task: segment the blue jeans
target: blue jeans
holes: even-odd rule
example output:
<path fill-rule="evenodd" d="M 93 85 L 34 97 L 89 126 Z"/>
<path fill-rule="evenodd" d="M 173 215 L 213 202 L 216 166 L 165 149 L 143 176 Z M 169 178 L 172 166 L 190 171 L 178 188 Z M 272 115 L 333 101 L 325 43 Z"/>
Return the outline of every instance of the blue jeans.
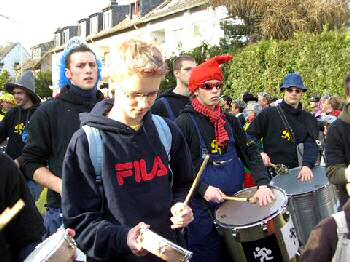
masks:
<path fill-rule="evenodd" d="M 49 207 L 48 208 L 47 212 L 44 218 L 44 224 L 46 231 L 45 235 L 44 235 L 43 239 L 45 239 L 55 233 L 59 227 L 63 224 L 63 217 L 62 219 L 61 209 L 57 209 Z"/>
<path fill-rule="evenodd" d="M 31 180 L 26 180 L 26 182 L 31 194 L 33 197 L 34 201 L 37 201 L 40 196 L 41 193 L 43 189 L 44 188 L 33 181 Z"/>

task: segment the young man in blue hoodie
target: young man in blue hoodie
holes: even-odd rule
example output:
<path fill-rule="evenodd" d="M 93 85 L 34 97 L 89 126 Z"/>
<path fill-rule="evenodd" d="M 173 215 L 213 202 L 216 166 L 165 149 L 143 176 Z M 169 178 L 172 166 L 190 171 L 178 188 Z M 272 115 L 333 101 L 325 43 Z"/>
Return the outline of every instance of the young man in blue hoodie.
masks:
<path fill-rule="evenodd" d="M 186 227 L 193 219 L 192 209 L 182 203 L 191 184 L 192 174 L 190 152 L 180 131 L 170 120 L 161 119 L 169 131 L 167 139 L 172 143 L 168 154 L 153 115 L 149 111 L 156 98 L 162 78 L 166 72 L 166 65 L 159 50 L 155 46 L 142 42 L 133 40 L 123 43 L 117 50 L 118 57 L 117 62 L 113 67 L 112 81 L 116 83 L 114 105 L 107 102 L 100 103 L 90 114 L 81 114 L 82 128 L 75 133 L 68 147 L 63 166 L 63 184 L 62 209 L 65 226 L 76 230 L 77 235 L 76 240 L 82 251 L 87 254 L 88 261 L 161 261 L 161 260 L 142 249 L 137 240 L 142 226 L 149 226 L 151 230 L 171 241 L 177 242 L 181 235 L 176 229 Z M 101 139 L 98 145 L 102 146 L 103 155 L 98 162 L 90 155 L 91 145 L 85 132 L 85 127 L 96 129 Z"/>

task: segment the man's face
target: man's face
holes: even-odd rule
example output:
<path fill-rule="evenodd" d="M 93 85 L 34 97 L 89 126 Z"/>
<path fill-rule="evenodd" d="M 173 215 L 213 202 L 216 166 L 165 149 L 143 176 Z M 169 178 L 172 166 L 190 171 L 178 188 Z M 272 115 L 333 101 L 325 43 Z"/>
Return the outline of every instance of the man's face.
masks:
<path fill-rule="evenodd" d="M 234 115 L 236 115 L 240 113 L 240 111 L 238 107 L 234 104 L 233 104 L 231 109 L 231 113 Z"/>
<path fill-rule="evenodd" d="M 69 66 L 66 70 L 66 76 L 69 81 L 74 85 L 84 90 L 89 90 L 93 89 L 96 85 L 97 81 L 97 68 L 96 57 L 92 52 L 86 51 L 84 52 L 77 52 L 70 55 L 69 60 L 70 61 Z"/>
<path fill-rule="evenodd" d="M 136 74 L 132 74 L 121 79 L 117 86 L 115 92 L 115 97 L 117 102 L 118 100 L 118 105 L 122 110 L 126 119 L 128 119 L 132 122 L 141 122 L 143 118 L 150 109 L 154 103 L 157 96 L 159 90 L 159 86 L 161 82 L 161 76 L 145 76 Z"/>
<path fill-rule="evenodd" d="M 180 70 L 175 70 L 174 73 L 177 80 L 178 81 L 179 81 L 184 85 L 188 87 L 189 83 L 189 79 L 193 68 L 197 66 L 196 62 L 188 60 L 182 61 Z"/>
<path fill-rule="evenodd" d="M 10 103 L 5 101 L 1 101 L 1 102 L 0 104 L 4 111 L 8 112 L 9 111 L 14 107 L 14 105 Z"/>
<path fill-rule="evenodd" d="M 294 107 L 299 105 L 298 104 L 300 103 L 302 96 L 302 91 L 296 87 L 291 87 L 284 89 L 284 101 L 288 104 Z"/>
<path fill-rule="evenodd" d="M 31 99 L 29 95 L 21 88 L 14 88 L 13 93 L 13 95 L 16 101 L 17 105 L 17 106 L 21 107 L 25 106 L 28 102 L 31 102 Z"/>
<path fill-rule="evenodd" d="M 216 106 L 219 102 L 219 98 L 221 93 L 222 83 L 222 82 L 215 80 L 211 80 L 206 82 L 204 86 L 200 88 L 195 91 L 195 94 L 201 103 L 206 106 L 213 107 L 211 106 Z"/>

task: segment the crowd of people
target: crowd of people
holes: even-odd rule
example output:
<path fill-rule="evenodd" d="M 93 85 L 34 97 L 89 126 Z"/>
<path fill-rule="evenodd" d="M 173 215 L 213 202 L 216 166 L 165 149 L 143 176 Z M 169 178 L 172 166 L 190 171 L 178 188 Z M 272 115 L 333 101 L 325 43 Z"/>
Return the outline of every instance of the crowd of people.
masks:
<path fill-rule="evenodd" d="M 340 208 L 345 205 L 345 219 L 350 222 L 349 201 L 346 186 L 350 181 L 350 110 L 350 75 L 345 80 L 346 102 L 337 97 L 311 95 L 308 106 L 302 107 L 302 96 L 309 91 L 299 73 L 288 74 L 279 88 L 282 98 L 278 99 L 265 92 L 254 94 L 246 92 L 239 101 L 221 95 L 225 80 L 220 66 L 231 61 L 232 57 L 228 55 L 214 57 L 199 65 L 192 56 L 178 56 L 172 64 L 177 86 L 159 96 L 159 86 L 168 69 L 161 53 L 155 45 L 136 40 L 129 40 L 114 48 L 118 63 L 111 65 L 110 79 L 115 92 L 112 99 L 104 98 L 98 87 L 102 66 L 96 55 L 84 42 L 71 41 L 63 52 L 60 68 L 60 94 L 42 104 L 35 92 L 34 75 L 27 71 L 17 82 L 5 84 L 6 93 L 1 96 L 0 142 L 5 146 L 5 152 L 0 154 L 1 177 L 0 192 L 0 212 L 22 197 L 27 207 L 0 232 L 0 261 L 22 261 L 41 241 L 52 235 L 61 227 L 73 229 L 78 248 L 86 255 L 71 260 L 102 261 L 161 261 L 140 244 L 140 231 L 147 228 L 193 253 L 192 262 L 219 262 L 232 261 L 228 247 L 215 224 L 215 213 L 226 198 L 247 187 L 256 186 L 252 199 L 261 207 L 269 206 L 276 198 L 269 184 L 273 176 L 278 175 L 274 165 L 283 165 L 290 169 L 301 167 L 297 178 L 302 182 L 313 181 L 315 165 L 325 165 L 329 181 L 337 187 Z M 330 218 L 315 228 L 301 255 L 303 261 L 330 261 L 339 251 L 337 245 L 337 224 L 335 218 Z M 189 203 L 184 200 L 207 155 L 209 160 Z M 47 212 L 40 215 L 34 201 L 44 197 Z M 265 261 L 256 256 L 256 261 Z"/>

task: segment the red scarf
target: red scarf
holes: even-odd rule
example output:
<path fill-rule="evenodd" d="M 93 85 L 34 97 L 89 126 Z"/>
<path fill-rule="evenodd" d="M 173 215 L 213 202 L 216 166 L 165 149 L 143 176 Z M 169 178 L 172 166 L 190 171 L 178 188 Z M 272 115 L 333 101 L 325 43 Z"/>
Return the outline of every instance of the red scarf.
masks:
<path fill-rule="evenodd" d="M 228 133 L 225 128 L 226 123 L 225 119 L 225 115 L 221 113 L 221 109 L 218 103 L 214 110 L 209 109 L 208 107 L 199 102 L 198 98 L 193 98 L 192 103 L 194 110 L 203 115 L 209 118 L 210 122 L 214 125 L 215 129 L 216 140 L 218 144 L 218 145 L 222 146 L 227 144 L 229 140 L 229 136 Z"/>

